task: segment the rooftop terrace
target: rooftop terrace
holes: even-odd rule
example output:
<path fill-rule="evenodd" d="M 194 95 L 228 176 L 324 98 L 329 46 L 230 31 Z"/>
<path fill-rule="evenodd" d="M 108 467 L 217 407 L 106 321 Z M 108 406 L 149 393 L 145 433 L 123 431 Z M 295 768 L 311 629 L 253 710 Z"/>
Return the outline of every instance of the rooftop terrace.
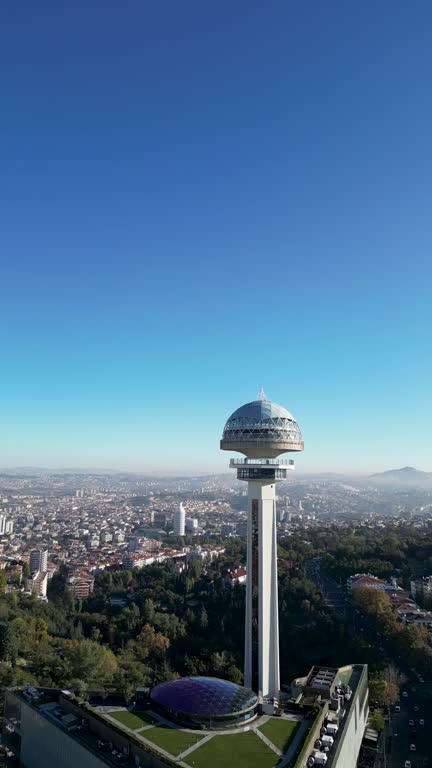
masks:
<path fill-rule="evenodd" d="M 111 766 L 132 766 L 149 764 L 151 756 L 160 758 L 159 764 L 169 766 L 178 765 L 184 768 L 219 768 L 230 763 L 230 759 L 235 752 L 237 768 L 274 768 L 288 749 L 292 752 L 302 717 L 284 716 L 280 718 L 259 717 L 249 726 L 217 731 L 195 730 L 176 727 L 154 712 L 147 710 L 130 711 L 124 706 L 107 703 L 93 706 L 89 703 L 81 703 L 69 692 L 35 689 L 31 696 L 24 690 L 7 691 L 5 721 L 11 748 L 19 755 L 22 739 L 26 737 L 22 730 L 22 712 L 23 706 L 36 711 L 41 719 L 49 721 L 69 738 L 77 742 L 93 753 L 101 763 Z"/>
<path fill-rule="evenodd" d="M 365 667 L 352 666 L 339 669 L 313 668 L 307 677 L 295 681 L 294 687 L 302 684 L 305 697 L 308 701 L 315 696 L 315 708 L 307 715 L 298 708 L 283 712 L 281 717 L 258 716 L 251 724 L 223 730 L 195 730 L 177 727 L 144 705 L 131 711 L 117 699 L 92 699 L 88 702 L 79 701 L 72 692 L 32 688 L 6 691 L 4 733 L 12 749 L 19 755 L 27 737 L 25 724 L 28 710 L 38 714 L 31 719 L 40 723 L 41 741 L 43 746 L 44 721 L 48 721 L 67 738 L 79 744 L 95 756 L 94 765 L 123 766 L 130 768 L 140 765 L 177 766 L 184 768 L 218 768 L 231 765 L 233 753 L 237 768 L 303 768 L 318 736 L 325 717 L 340 718 L 341 734 L 348 718 L 350 703 L 360 681 L 364 679 Z M 343 714 L 337 697 L 344 698 L 337 686 L 344 686 L 349 695 L 343 701 Z M 333 759 L 328 761 L 327 768 L 336 764 Z M 318 683 L 324 687 L 318 692 Z"/>

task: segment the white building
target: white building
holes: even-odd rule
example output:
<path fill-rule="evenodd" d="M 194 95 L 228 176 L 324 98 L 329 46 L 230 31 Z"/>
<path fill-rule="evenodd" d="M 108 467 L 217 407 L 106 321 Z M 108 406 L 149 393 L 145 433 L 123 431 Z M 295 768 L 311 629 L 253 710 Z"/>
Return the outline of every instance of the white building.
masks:
<path fill-rule="evenodd" d="M 198 530 L 198 520 L 197 518 L 193 518 L 187 517 L 185 523 L 185 530 L 189 533 L 196 533 Z"/>
<path fill-rule="evenodd" d="M 6 521 L 5 529 L 5 533 L 8 534 L 12 534 L 14 529 L 14 521 L 10 519 Z"/>
<path fill-rule="evenodd" d="M 174 518 L 173 525 L 174 535 L 179 536 L 185 536 L 185 524 L 186 520 L 185 511 L 182 503 L 180 503 L 178 507 L 174 513 Z"/>
<path fill-rule="evenodd" d="M 307 768 L 312 757 L 316 758 L 318 750 L 316 746 L 317 740 L 325 741 L 328 749 L 327 758 L 333 768 L 356 768 L 359 754 L 369 715 L 368 678 L 366 665 L 355 664 L 337 669 L 318 667 L 313 667 L 307 677 L 295 680 L 292 684 L 292 696 L 299 702 L 304 698 L 310 702 L 314 700 L 320 703 L 321 713 L 307 734 L 303 750 L 296 762 L 296 768 Z M 328 760 L 315 760 L 314 765 L 326 765 Z"/>
<path fill-rule="evenodd" d="M 396 584 L 389 583 L 373 575 L 363 573 L 361 574 L 354 574 L 347 579 L 347 589 L 350 593 L 353 589 L 360 588 L 367 588 L 394 593 L 403 590 Z"/>
<path fill-rule="evenodd" d="M 27 581 L 27 590 L 33 594 L 37 595 L 41 599 L 46 599 L 47 589 L 48 575 L 46 571 L 35 571 L 30 577 Z"/>
<path fill-rule="evenodd" d="M 39 549 L 30 551 L 30 560 L 29 564 L 30 572 L 32 575 L 38 571 L 43 572 L 47 572 L 48 556 L 48 550 Z"/>

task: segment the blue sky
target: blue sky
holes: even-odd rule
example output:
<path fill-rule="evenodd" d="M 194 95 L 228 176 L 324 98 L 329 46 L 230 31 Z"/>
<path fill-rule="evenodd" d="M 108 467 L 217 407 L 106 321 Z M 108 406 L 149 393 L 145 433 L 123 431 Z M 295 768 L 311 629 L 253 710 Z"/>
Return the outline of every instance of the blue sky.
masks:
<path fill-rule="evenodd" d="M 432 195 L 432 6 L 428 0 L 297 2 L 135 0 L 62 3 L 29 1 L 2 7 L 0 29 L 0 233 L 1 291 L 0 466 L 98 466 L 144 470 L 156 468 L 224 468 L 228 457 L 217 450 L 226 417 L 240 404 L 253 399 L 262 383 L 269 397 L 291 409 L 303 429 L 306 448 L 298 470 L 372 470 L 408 464 L 431 470 Z"/>

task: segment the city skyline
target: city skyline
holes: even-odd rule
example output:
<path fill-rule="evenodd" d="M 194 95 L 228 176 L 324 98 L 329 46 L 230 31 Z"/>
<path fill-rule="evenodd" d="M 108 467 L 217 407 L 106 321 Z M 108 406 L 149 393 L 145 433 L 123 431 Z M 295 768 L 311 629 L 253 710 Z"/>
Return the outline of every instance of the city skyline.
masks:
<path fill-rule="evenodd" d="M 432 7 L 422 0 L 413 8 L 401 1 L 351 8 L 339 0 L 321 7 L 275 2 L 271 13 L 259 2 L 220 3 L 214 10 L 195 2 L 154 7 L 131 3 L 126 12 L 111 1 L 89 7 L 81 1 L 66 9 L 48 1 L 49 14 L 28 3 L 24 14 L 14 6 L 3 11 L 0 38 L 2 104 L 0 206 L 2 374 L 0 385 L 0 467 L 38 466 L 127 469 L 135 471 L 223 471 L 214 436 L 238 402 L 252 401 L 262 383 L 273 402 L 288 403 L 302 427 L 309 451 L 298 461 L 298 474 L 321 471 L 373 472 L 408 465 L 432 471 L 429 457 L 432 306 L 430 300 L 432 228 L 430 182 L 432 171 L 430 84 Z"/>

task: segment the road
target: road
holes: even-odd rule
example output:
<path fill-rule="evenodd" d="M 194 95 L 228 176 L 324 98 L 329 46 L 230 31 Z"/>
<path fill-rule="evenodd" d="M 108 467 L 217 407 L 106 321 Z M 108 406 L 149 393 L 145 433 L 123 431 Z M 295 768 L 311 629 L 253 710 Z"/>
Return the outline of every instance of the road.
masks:
<path fill-rule="evenodd" d="M 407 699 L 401 695 L 399 713 L 392 711 L 386 727 L 386 752 L 381 764 L 387 768 L 404 768 L 405 760 L 411 760 L 412 768 L 423 768 L 423 760 L 429 758 L 432 767 L 432 681 L 421 684 L 404 659 L 396 656 L 392 647 L 376 630 L 374 626 L 347 601 L 345 589 L 323 572 L 319 558 L 315 558 L 307 563 L 307 574 L 321 592 L 327 607 L 339 616 L 344 617 L 353 635 L 360 635 L 379 651 L 386 663 L 392 663 L 402 671 L 408 680 L 401 690 L 408 694 Z M 419 719 L 424 719 L 425 725 L 419 726 Z M 410 751 L 410 744 L 415 744 L 416 750 Z M 409 725 L 410 720 L 414 720 L 414 726 Z M 418 707 L 419 711 L 414 713 L 414 707 Z"/>
<path fill-rule="evenodd" d="M 400 702 L 401 712 L 392 714 L 388 728 L 387 749 L 387 768 L 403 768 L 406 760 L 411 760 L 413 768 L 423 768 L 423 759 L 432 757 L 432 739 L 431 735 L 432 723 L 432 685 L 428 683 L 422 684 L 409 682 L 402 690 L 408 692 L 408 698 L 401 697 Z M 410 744 L 415 744 L 416 752 L 410 752 Z M 419 719 L 424 719 L 426 725 L 420 726 Z M 414 726 L 409 725 L 409 720 L 414 721 Z M 418 707 L 419 711 L 415 712 L 413 707 Z"/>
<path fill-rule="evenodd" d="M 321 558 L 315 558 L 308 561 L 306 565 L 306 573 L 308 578 L 315 583 L 322 595 L 325 603 L 328 608 L 338 614 L 343 614 L 346 608 L 345 591 L 344 586 L 338 584 L 324 572 L 321 566 Z"/>

